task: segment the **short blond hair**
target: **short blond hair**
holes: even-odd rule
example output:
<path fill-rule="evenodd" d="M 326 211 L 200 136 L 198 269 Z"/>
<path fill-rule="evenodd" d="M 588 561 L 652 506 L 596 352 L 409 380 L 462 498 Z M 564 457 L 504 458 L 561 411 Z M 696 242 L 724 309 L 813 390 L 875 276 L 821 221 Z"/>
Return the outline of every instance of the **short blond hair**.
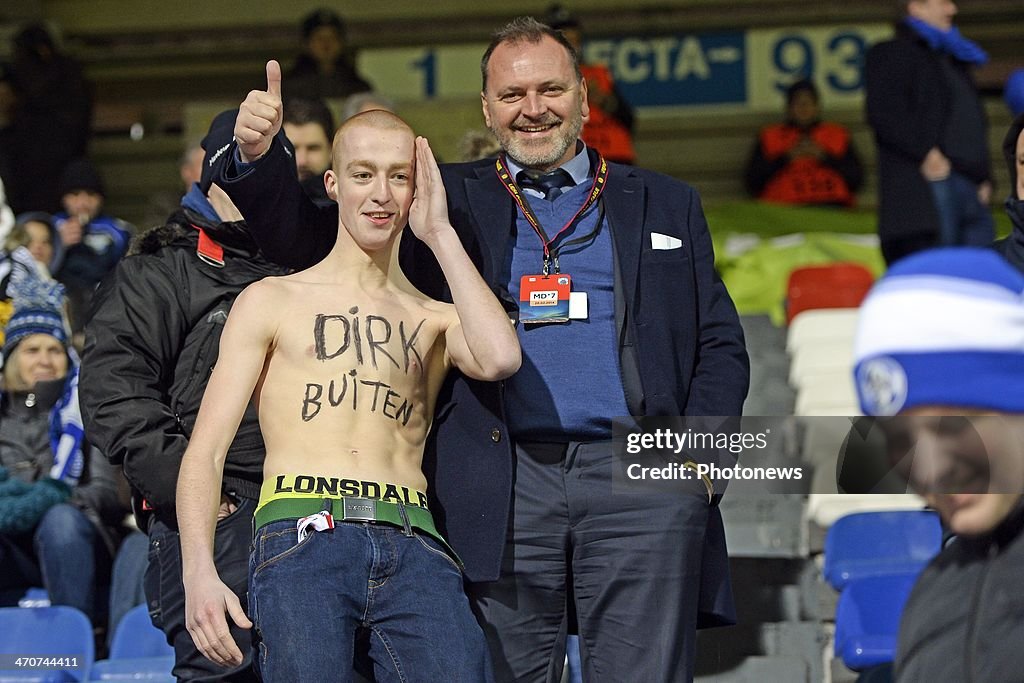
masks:
<path fill-rule="evenodd" d="M 415 135 L 411 127 L 403 120 L 392 112 L 384 110 L 370 110 L 355 115 L 343 122 L 336 132 L 332 144 L 332 167 L 337 168 L 342 139 L 345 133 L 354 128 L 363 127 L 379 130 L 390 130 L 407 131 L 411 137 Z"/>

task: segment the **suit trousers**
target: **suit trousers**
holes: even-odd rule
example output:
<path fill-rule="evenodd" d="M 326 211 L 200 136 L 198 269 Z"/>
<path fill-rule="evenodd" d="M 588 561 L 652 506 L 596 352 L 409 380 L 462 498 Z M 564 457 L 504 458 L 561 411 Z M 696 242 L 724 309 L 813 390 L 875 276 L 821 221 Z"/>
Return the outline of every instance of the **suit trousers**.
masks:
<path fill-rule="evenodd" d="M 473 608 L 487 636 L 497 681 L 558 682 L 563 671 L 566 638 L 574 617 L 578 626 L 584 680 L 591 682 L 643 681 L 647 683 L 692 681 L 702 554 L 710 507 L 702 486 L 675 492 L 612 489 L 612 474 L 616 459 L 610 442 L 520 443 L 516 447 L 513 500 L 499 581 L 467 584 Z"/>

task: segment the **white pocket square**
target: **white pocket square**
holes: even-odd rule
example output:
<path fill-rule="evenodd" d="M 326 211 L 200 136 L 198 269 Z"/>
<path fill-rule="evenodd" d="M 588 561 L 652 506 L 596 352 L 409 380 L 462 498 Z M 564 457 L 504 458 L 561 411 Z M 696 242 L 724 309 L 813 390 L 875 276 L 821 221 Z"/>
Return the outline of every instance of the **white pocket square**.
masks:
<path fill-rule="evenodd" d="M 655 232 L 651 232 L 651 246 L 653 250 L 670 250 L 680 248 L 682 244 L 680 239 L 672 236 Z"/>

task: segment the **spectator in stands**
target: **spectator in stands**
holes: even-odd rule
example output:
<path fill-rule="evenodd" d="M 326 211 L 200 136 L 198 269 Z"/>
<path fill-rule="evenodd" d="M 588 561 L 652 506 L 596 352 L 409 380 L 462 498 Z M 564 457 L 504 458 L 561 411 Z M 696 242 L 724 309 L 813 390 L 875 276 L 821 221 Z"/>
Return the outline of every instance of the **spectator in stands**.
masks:
<path fill-rule="evenodd" d="M 377 110 L 383 110 L 395 113 L 395 105 L 390 99 L 374 92 L 364 92 L 352 95 L 346 99 L 342 111 L 342 120 L 343 122 L 355 115 L 366 111 Z"/>
<path fill-rule="evenodd" d="M 345 23 L 340 16 L 331 10 L 325 8 L 314 11 L 303 19 L 302 30 L 304 49 L 287 75 L 288 89 L 285 98 L 297 97 L 315 100 L 347 97 L 355 93 L 372 90 L 372 86 L 359 75 L 354 64 L 354 57 L 348 49 Z"/>
<path fill-rule="evenodd" d="M 204 154 L 200 141 L 197 140 L 187 146 L 183 152 L 179 162 L 179 172 L 182 182 L 183 189 L 187 193 L 192 187 L 196 183 L 200 182 L 202 171 L 202 166 Z"/>
<path fill-rule="evenodd" d="M 101 214 L 105 194 L 103 182 L 98 170 L 88 159 L 73 160 L 64 170 L 58 186 L 63 210 L 54 216 L 64 250 L 64 260 L 55 275 L 68 289 L 72 329 L 75 334 L 83 329 L 95 286 L 117 263 L 127 251 L 133 227 L 124 221 Z"/>
<path fill-rule="evenodd" d="M 17 91 L 17 102 L 13 122 L 14 134 L 12 154 L 17 161 L 17 183 L 11 190 L 11 207 L 18 213 L 31 210 L 54 211 L 58 205 L 58 181 L 62 171 L 71 160 L 85 155 L 92 117 L 92 101 L 91 88 L 85 79 L 80 66 L 75 60 L 59 51 L 54 40 L 45 27 L 36 23 L 23 29 L 13 38 L 14 56 L 10 73 Z"/>
<path fill-rule="evenodd" d="M 59 238 L 53 225 L 52 217 L 44 213 L 29 213 L 19 216 L 15 227 L 7 237 L 0 252 L 0 329 L 6 326 L 13 312 L 12 294 L 9 290 L 10 281 L 15 270 L 33 269 L 42 279 L 52 279 L 52 273 L 59 264 L 61 258 Z M 21 258 L 16 258 L 14 254 L 19 247 L 23 248 Z M 0 330 L 0 344 L 3 344 L 3 334 Z"/>
<path fill-rule="evenodd" d="M 995 243 L 995 248 L 1017 269 L 1024 272 L 1024 113 L 1021 113 L 1012 123 L 1004 140 L 1002 149 L 1008 166 L 1010 191 L 1005 203 L 1005 208 L 1012 224 L 1011 234 L 1006 238 Z"/>
<path fill-rule="evenodd" d="M 587 83 L 587 92 L 590 115 L 583 128 L 581 137 L 586 144 L 598 150 L 607 160 L 632 165 L 637 161 L 633 143 L 634 121 L 633 109 L 617 88 L 609 68 L 603 64 L 589 64 L 581 61 L 580 70 Z M 546 24 L 562 33 L 582 59 L 583 32 L 579 20 L 560 4 L 554 4 L 548 10 Z"/>
<path fill-rule="evenodd" d="M 992 190 L 986 116 L 969 69 L 987 61 L 987 55 L 977 44 L 963 37 L 952 23 L 957 9 L 952 0 L 906 0 L 906 16 L 896 27 L 896 38 L 872 46 L 865 60 L 866 111 L 869 124 L 873 127 L 878 150 L 879 196 L 879 231 L 883 255 L 889 264 L 908 254 L 937 245 L 989 245 L 994 238 L 994 223 L 988 208 Z"/>
<path fill-rule="evenodd" d="M 251 282 L 284 272 L 261 257 L 239 213 L 213 180 L 210 162 L 231 142 L 236 110 L 217 115 L 203 143 L 205 154 L 202 179 L 182 199 L 180 208 L 165 225 L 147 232 L 97 291 L 94 317 L 86 328 L 82 404 L 88 434 L 115 464 L 122 466 L 133 491 L 133 503 L 139 528 L 149 534 L 151 562 L 145 576 L 145 592 L 155 624 L 164 631 L 177 656 L 173 673 L 183 680 L 255 680 L 249 630 L 232 627 L 232 637 L 244 646 L 245 662 L 229 671 L 216 666 L 198 652 L 186 628 L 180 549 L 176 518 L 175 493 L 179 467 L 192 431 L 209 374 L 217 359 L 220 334 L 234 299 Z M 258 497 L 265 451 L 255 410 L 249 407 L 228 453 L 216 540 L 216 565 L 222 579 L 245 602 L 252 517 Z"/>
<path fill-rule="evenodd" d="M 18 246 L 25 246 L 45 274 L 49 278 L 59 267 L 63 258 L 61 241 L 53 217 L 43 212 L 29 212 L 18 216 L 14 227 L 3 246 L 9 256 Z M 0 291 L 6 291 L 1 287 Z"/>
<path fill-rule="evenodd" d="M 122 522 L 128 508 L 118 495 L 118 473 L 84 437 L 78 403 L 79 374 L 76 359 L 68 346 L 69 335 L 63 315 L 63 286 L 40 276 L 23 248 L 16 254 L 24 268 L 17 270 L 10 285 L 14 295 L 14 313 L 6 327 L 2 393 L 0 400 L 0 582 L 5 589 L 45 586 L 52 604 L 72 606 L 84 612 L 96 626 L 105 610 L 105 581 L 109 581 L 111 560 L 124 532 Z"/>
<path fill-rule="evenodd" d="M 294 149 L 296 166 L 300 182 L 309 196 L 319 201 L 328 201 L 324 181 L 324 174 L 330 166 L 331 158 L 331 144 L 335 129 L 332 112 L 322 100 L 309 100 L 293 98 L 285 103 L 283 114 L 283 128 L 286 136 Z"/>
<path fill-rule="evenodd" d="M 851 206 L 863 180 L 863 169 L 848 129 L 840 124 L 822 121 L 819 92 L 811 80 L 799 80 L 786 89 L 786 121 L 767 126 L 761 130 L 753 148 L 745 173 L 747 190 L 753 196 L 764 201 L 805 205 L 828 205 Z"/>
<path fill-rule="evenodd" d="M 1024 558 L 1024 350 L 1024 277 L 990 249 L 961 248 L 934 250 L 914 255 L 893 266 L 874 288 L 862 306 L 855 347 L 857 388 L 865 415 L 888 416 L 878 422 L 887 438 L 890 461 L 938 513 L 955 537 L 925 569 L 913 589 L 902 615 L 895 666 L 896 681 L 1021 681 L 1024 674 L 1024 605 L 1017 597 Z"/>

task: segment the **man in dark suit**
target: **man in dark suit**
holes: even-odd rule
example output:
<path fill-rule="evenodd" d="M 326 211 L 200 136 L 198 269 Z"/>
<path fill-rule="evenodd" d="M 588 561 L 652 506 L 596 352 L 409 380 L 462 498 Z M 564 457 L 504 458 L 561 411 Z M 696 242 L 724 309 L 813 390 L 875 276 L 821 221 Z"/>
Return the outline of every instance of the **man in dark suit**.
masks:
<path fill-rule="evenodd" d="M 498 159 L 442 166 L 451 220 L 477 268 L 515 317 L 524 359 L 522 371 L 503 383 L 480 383 L 455 374 L 442 389 L 423 466 L 430 482 L 431 508 L 465 564 L 468 591 L 489 640 L 498 680 L 558 681 L 562 669 L 566 633 L 578 625 L 587 680 L 685 681 L 692 678 L 696 626 L 730 623 L 734 617 L 723 528 L 716 499 L 702 489 L 673 493 L 612 491 L 611 418 L 629 415 L 739 415 L 748 386 L 749 366 L 735 309 L 713 267 L 712 245 L 697 193 L 688 185 L 659 174 L 605 162 L 577 139 L 589 108 L 576 54 L 560 34 L 531 19 L 516 19 L 496 34 L 482 61 L 484 117 L 505 151 Z M 332 246 L 334 221 L 304 197 L 282 145 L 274 139 L 280 125 L 280 70 L 270 62 L 267 91 L 250 92 L 236 122 L 237 149 L 226 155 L 221 178 L 268 255 L 286 265 L 305 268 L 324 256 Z M 548 272 L 572 278 L 573 300 L 566 323 L 532 322 L 528 279 Z M 401 244 L 403 269 L 424 294 L 450 301 L 444 277 L 426 247 L 407 232 Z M 541 175 L 553 171 L 562 177 L 559 183 Z"/>

